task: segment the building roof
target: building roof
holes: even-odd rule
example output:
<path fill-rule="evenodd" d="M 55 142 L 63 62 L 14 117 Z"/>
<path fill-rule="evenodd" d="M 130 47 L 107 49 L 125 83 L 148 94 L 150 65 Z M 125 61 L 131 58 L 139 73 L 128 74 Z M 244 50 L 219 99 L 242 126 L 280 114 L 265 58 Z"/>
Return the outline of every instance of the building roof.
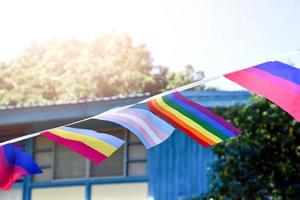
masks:
<path fill-rule="evenodd" d="M 148 97 L 150 96 L 150 93 L 137 93 L 135 94 L 124 95 L 105 97 L 99 97 L 90 99 L 86 99 L 70 101 L 58 101 L 46 103 L 37 103 L 29 104 L 9 105 L 0 105 L 0 113 L 1 111 L 2 110 L 9 110 L 26 108 L 45 107 L 59 106 L 76 104 L 80 104 L 94 102 L 101 102 L 123 99 L 131 98 Z"/>
<path fill-rule="evenodd" d="M 0 106 L 0 126 L 4 126 L 18 124 L 42 122 L 67 120 L 74 121 L 90 117 L 116 107 L 124 106 L 136 103 L 150 96 L 149 92 L 143 94 L 139 94 L 124 96 L 116 96 L 85 100 L 66 102 L 59 102 L 48 104 L 34 104 L 30 105 L 8 106 Z M 245 91 L 186 91 L 182 93 L 192 100 L 208 107 L 223 106 L 229 106 L 235 104 L 247 103 L 249 100 L 250 93 Z"/>

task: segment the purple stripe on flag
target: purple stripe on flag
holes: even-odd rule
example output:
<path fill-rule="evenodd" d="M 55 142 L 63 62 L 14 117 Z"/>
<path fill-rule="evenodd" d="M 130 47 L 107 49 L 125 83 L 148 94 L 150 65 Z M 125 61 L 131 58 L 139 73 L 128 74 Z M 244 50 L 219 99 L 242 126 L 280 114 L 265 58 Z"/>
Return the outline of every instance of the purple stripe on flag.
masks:
<path fill-rule="evenodd" d="M 268 74 L 269 76 L 267 79 L 266 76 L 259 76 L 249 71 L 250 67 L 249 69 L 242 70 L 225 75 L 225 77 L 252 91 L 265 97 L 276 104 L 284 110 L 290 114 L 298 121 L 300 121 L 300 97 L 299 93 L 294 92 L 288 88 L 278 83 L 279 82 L 270 81 L 270 77 L 276 78 L 271 74 L 266 72 L 264 75 Z M 262 69 L 260 73 L 263 73 Z M 281 81 L 283 80 L 285 79 L 281 79 Z M 288 82 L 290 81 L 285 81 Z"/>
<path fill-rule="evenodd" d="M 245 70 L 246 71 L 262 79 L 264 79 L 268 81 L 272 84 L 280 86 L 291 92 L 298 93 L 296 94 L 300 95 L 300 85 L 297 84 L 293 82 L 291 82 L 287 80 L 277 76 L 275 76 L 263 70 L 262 70 L 255 68 L 250 68 Z"/>
<path fill-rule="evenodd" d="M 31 174 L 42 173 L 41 169 L 39 167 L 31 157 L 25 152 L 22 149 L 11 144 L 6 145 L 2 146 L 5 157 L 8 162 L 12 165 L 17 165 L 27 171 L 28 174 Z"/>
<path fill-rule="evenodd" d="M 286 64 L 278 61 L 273 61 L 275 62 L 268 62 L 258 65 L 253 68 L 256 68 L 265 71 L 273 75 L 287 80 L 296 84 L 300 85 L 300 69 L 297 68 Z"/>
<path fill-rule="evenodd" d="M 11 144 L 6 144 L 8 145 L 0 146 L 0 189 L 7 190 L 9 190 L 18 179 L 23 176 L 42 173 L 41 169 L 39 167 L 35 162 L 27 153 L 22 151 L 20 148 L 15 146 Z"/>
<path fill-rule="evenodd" d="M 184 102 L 179 99 L 174 95 L 178 92 L 168 95 L 168 97 L 169 101 L 181 107 L 181 108 L 195 116 L 200 120 L 208 124 L 217 130 L 221 132 L 227 136 L 230 137 L 236 136 L 234 135 L 236 134 L 227 129 L 223 126 L 213 119 L 206 115 L 196 108 L 191 106 L 191 105 Z"/>
<path fill-rule="evenodd" d="M 173 94 L 183 102 L 197 109 L 201 112 L 214 120 L 224 127 L 226 128 L 235 134 L 238 135 L 240 134 L 240 130 L 236 128 L 232 125 L 219 116 L 214 113 L 208 109 L 186 98 L 179 93 L 178 92 Z"/>

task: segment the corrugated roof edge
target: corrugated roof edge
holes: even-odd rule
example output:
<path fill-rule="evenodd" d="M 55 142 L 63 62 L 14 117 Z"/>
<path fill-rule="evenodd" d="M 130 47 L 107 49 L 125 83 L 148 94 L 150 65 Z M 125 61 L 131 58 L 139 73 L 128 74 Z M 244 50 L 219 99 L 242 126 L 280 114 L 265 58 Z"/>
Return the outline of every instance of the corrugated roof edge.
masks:
<path fill-rule="evenodd" d="M 89 99 L 85 99 L 73 101 L 60 101 L 45 103 L 27 104 L 9 105 L 0 105 L 0 110 L 8 110 L 17 109 L 28 108 L 43 107 L 48 106 L 67 105 L 77 104 L 86 103 L 98 102 L 116 100 L 130 98 L 135 98 L 139 97 L 139 98 L 143 97 L 147 97 L 151 96 L 151 93 L 147 92 L 148 93 L 140 93 L 124 95 L 115 96 L 107 97 L 102 97 Z"/>
<path fill-rule="evenodd" d="M 102 97 L 90 99 L 86 99 L 74 101 L 60 101 L 48 103 L 27 104 L 11 105 L 0 105 L 0 111 L 19 109 L 30 108 L 48 107 L 55 106 L 71 105 L 89 103 L 95 103 L 119 100 L 122 100 L 130 98 L 137 98 L 150 97 L 152 93 L 146 92 L 148 93 L 140 93 L 125 95 L 114 96 L 108 97 Z M 226 97 L 239 96 L 244 95 L 248 96 L 251 94 L 247 91 L 242 90 L 238 91 L 233 91 L 215 90 L 209 91 L 211 90 L 206 90 L 202 91 L 199 93 L 195 93 L 195 91 L 191 90 L 187 91 L 184 91 L 185 95 L 190 97 L 195 96 L 203 98 L 204 97 L 214 97 L 218 96 L 219 97 L 221 96 Z"/>

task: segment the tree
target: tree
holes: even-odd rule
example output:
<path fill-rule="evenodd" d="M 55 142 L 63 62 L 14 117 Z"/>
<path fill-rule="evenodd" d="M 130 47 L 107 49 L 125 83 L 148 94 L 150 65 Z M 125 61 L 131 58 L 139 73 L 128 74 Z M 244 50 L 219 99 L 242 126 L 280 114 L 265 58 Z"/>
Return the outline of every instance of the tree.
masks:
<path fill-rule="evenodd" d="M 171 72 L 167 74 L 167 78 L 168 82 L 167 87 L 166 89 L 168 90 L 172 89 L 188 84 L 192 82 L 201 80 L 205 77 L 203 72 L 201 71 L 196 71 L 192 65 L 186 65 L 183 71 L 175 72 Z M 200 86 L 200 89 L 204 89 L 204 86 Z"/>
<path fill-rule="evenodd" d="M 19 55 L 10 63 L 4 64 L 0 64 L 0 104 L 9 104 L 13 105 L 23 103 L 33 103 L 55 101 L 64 101 L 86 99 L 98 97 L 129 94 L 131 93 L 150 92 L 154 94 L 195 80 L 204 76 L 197 76 L 198 72 L 189 66 L 183 74 L 170 72 L 167 67 L 155 66 L 152 63 L 151 53 L 144 44 L 135 44 L 128 35 L 110 34 L 98 38 L 90 42 L 83 42 L 72 39 L 57 39 L 42 43 L 36 43 L 32 45 Z"/>
<path fill-rule="evenodd" d="M 219 159 L 213 165 L 211 173 L 211 190 L 206 196 L 207 199 L 297 199 L 300 195 L 300 125 L 290 116 L 275 105 L 260 97 L 254 97 L 252 103 L 248 105 L 236 106 L 229 109 L 219 108 L 215 110 L 220 113 L 225 117 L 231 119 L 232 123 L 242 130 L 242 135 L 238 137 L 233 138 L 226 142 L 219 144 L 213 150 Z"/>
<path fill-rule="evenodd" d="M 0 89 L 2 94 L 0 98 L 0 103 L 5 104 L 32 103 L 40 102 L 74 100 L 131 93 L 142 92 L 145 86 L 151 82 L 152 59 L 148 50 L 144 45 L 134 45 L 131 39 L 125 35 L 106 35 L 88 43 L 70 39 L 59 40 L 61 39 L 52 40 L 45 43 L 40 43 L 34 44 L 17 57 L 9 64 L 0 66 L 0 73 L 1 81 L 6 83 Z"/>

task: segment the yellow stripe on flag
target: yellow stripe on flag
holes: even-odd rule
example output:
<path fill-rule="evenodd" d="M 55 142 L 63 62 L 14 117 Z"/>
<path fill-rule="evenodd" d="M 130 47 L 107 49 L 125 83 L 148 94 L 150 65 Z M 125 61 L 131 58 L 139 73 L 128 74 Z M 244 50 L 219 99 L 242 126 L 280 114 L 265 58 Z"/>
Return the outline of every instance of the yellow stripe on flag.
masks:
<path fill-rule="evenodd" d="M 192 120 L 182 114 L 168 105 L 163 101 L 162 97 L 158 97 L 157 99 L 157 103 L 163 108 L 169 112 L 173 113 L 174 115 L 178 117 L 178 119 L 185 123 L 187 125 L 199 131 L 199 133 L 203 133 L 201 134 L 203 135 L 216 143 L 222 142 L 223 140 L 211 133 L 198 124 L 196 123 Z"/>
<path fill-rule="evenodd" d="M 57 129 L 52 129 L 48 131 L 60 137 L 67 139 L 81 142 L 95 150 L 107 156 L 108 157 L 117 150 L 115 147 L 101 140 L 84 135 L 74 132 L 67 131 L 56 128 Z"/>

